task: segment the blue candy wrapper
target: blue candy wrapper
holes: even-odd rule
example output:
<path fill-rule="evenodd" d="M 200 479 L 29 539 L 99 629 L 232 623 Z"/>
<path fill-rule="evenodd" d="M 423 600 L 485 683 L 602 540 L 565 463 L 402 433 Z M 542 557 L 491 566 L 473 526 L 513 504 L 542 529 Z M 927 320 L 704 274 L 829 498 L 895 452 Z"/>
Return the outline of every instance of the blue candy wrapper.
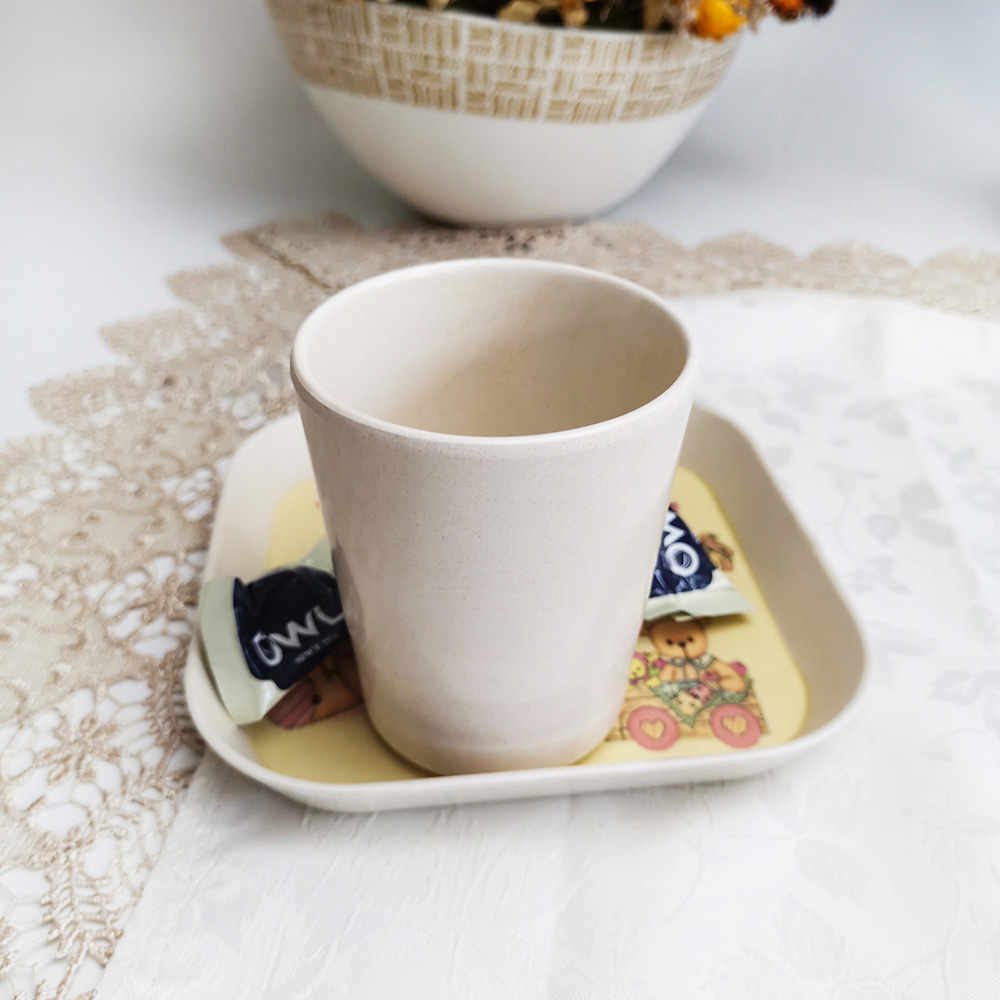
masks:
<path fill-rule="evenodd" d="M 328 546 L 324 543 L 308 555 L 302 564 L 276 570 L 248 584 L 230 576 L 209 581 L 203 586 L 199 607 L 200 633 L 210 673 L 226 710 L 240 726 L 260 720 L 300 681 L 349 638 L 336 579 L 333 575 Z"/>
<path fill-rule="evenodd" d="M 671 506 L 664 526 L 649 595 L 645 607 L 645 620 L 650 621 L 667 616 L 682 618 L 712 617 L 751 612 L 752 607 L 721 569 L 715 566 L 702 546 L 679 515 L 675 507 Z"/>

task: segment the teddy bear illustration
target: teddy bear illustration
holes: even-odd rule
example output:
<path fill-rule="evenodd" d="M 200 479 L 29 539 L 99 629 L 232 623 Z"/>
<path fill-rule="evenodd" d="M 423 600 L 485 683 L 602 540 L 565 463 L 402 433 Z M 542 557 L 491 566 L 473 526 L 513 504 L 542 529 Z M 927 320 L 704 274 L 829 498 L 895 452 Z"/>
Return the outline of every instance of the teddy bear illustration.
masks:
<path fill-rule="evenodd" d="M 351 639 L 347 638 L 336 645 L 312 671 L 293 685 L 284 696 L 267 714 L 268 719 L 283 728 L 294 729 L 339 714 L 360 704 L 363 700 Z"/>
<path fill-rule="evenodd" d="M 647 750 L 666 751 L 681 737 L 713 737 L 734 748 L 753 747 L 768 730 L 747 669 L 740 661 L 726 661 L 709 652 L 708 623 L 703 620 L 678 621 L 669 617 L 645 622 L 631 662 L 628 686 L 618 722 L 607 736 L 608 740 L 631 740 Z"/>
<path fill-rule="evenodd" d="M 732 571 L 734 563 L 734 549 L 720 540 L 715 533 L 705 533 L 698 536 L 697 540 L 716 567 L 727 573 Z"/>
<path fill-rule="evenodd" d="M 707 685 L 700 683 L 692 687 L 682 688 L 678 690 L 672 701 L 682 714 L 691 717 L 696 717 L 715 692 Z"/>
<path fill-rule="evenodd" d="M 738 693 L 746 690 L 748 683 L 745 666 L 738 662 L 728 663 L 708 651 L 708 642 L 704 624 L 698 620 L 678 621 L 671 618 L 663 618 L 655 621 L 643 623 L 642 634 L 649 639 L 658 656 L 649 663 L 650 675 L 656 670 L 656 677 L 647 682 L 654 691 L 659 685 L 684 681 L 698 681 L 708 689 L 719 689 L 731 693 Z"/>
<path fill-rule="evenodd" d="M 648 682 L 651 675 L 650 658 L 639 651 L 635 651 L 631 660 L 629 676 L 629 684 L 633 686 L 641 682 Z"/>

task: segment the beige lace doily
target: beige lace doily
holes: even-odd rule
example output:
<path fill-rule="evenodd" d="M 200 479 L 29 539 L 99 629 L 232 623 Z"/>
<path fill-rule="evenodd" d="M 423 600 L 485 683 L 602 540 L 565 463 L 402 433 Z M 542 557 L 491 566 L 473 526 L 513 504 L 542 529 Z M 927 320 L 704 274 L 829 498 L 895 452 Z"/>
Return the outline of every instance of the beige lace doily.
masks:
<path fill-rule="evenodd" d="M 199 757 L 199 743 L 185 712 L 179 683 L 214 506 L 229 456 L 246 435 L 295 406 L 286 368 L 291 339 L 303 317 L 328 294 L 369 275 L 420 261 L 486 255 L 542 257 L 577 263 L 621 274 L 666 295 L 707 294 L 746 288 L 789 287 L 899 297 L 921 304 L 1000 319 L 1000 257 L 976 252 L 949 253 L 919 266 L 862 245 L 829 246 L 805 258 L 753 236 L 732 236 L 688 250 L 640 224 L 596 223 L 579 226 L 478 232 L 413 226 L 370 235 L 342 217 L 313 217 L 269 225 L 225 239 L 238 260 L 169 279 L 182 305 L 175 310 L 111 326 L 103 336 L 123 358 L 122 366 L 68 376 L 33 390 L 34 406 L 58 431 L 2 446 L 0 461 L 0 990 L 38 999 L 87 995 L 112 953 Z"/>

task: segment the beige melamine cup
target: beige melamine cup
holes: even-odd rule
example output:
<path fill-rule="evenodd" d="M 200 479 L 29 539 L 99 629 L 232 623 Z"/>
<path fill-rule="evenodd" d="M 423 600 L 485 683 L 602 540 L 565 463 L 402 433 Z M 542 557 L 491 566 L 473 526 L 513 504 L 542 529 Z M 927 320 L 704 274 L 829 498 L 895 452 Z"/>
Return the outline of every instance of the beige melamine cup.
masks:
<path fill-rule="evenodd" d="M 480 259 L 417 266 L 363 281 L 329 298 L 304 321 L 292 350 L 292 374 L 370 718 L 382 737 L 402 755 L 437 773 L 456 773 L 565 764 L 583 756 L 603 739 L 619 712 L 693 394 L 695 376 L 691 345 L 680 323 L 654 294 L 623 280 L 569 265 L 526 260 Z"/>

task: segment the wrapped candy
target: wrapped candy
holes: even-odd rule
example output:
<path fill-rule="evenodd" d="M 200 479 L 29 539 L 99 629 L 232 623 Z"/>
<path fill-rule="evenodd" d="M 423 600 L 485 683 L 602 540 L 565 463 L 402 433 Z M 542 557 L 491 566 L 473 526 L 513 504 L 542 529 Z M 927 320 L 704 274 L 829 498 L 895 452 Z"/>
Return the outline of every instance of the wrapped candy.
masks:
<path fill-rule="evenodd" d="M 225 708 L 240 726 L 255 722 L 268 715 L 279 724 L 291 729 L 361 703 L 361 695 L 337 583 L 333 575 L 328 546 L 324 543 L 313 550 L 301 564 L 279 569 L 248 583 L 232 577 L 217 578 L 203 585 L 199 608 L 200 633 L 209 671 Z"/>
<path fill-rule="evenodd" d="M 665 522 L 644 616 L 648 622 L 666 616 L 695 618 L 747 613 L 753 608 L 723 571 L 714 564 L 701 544 L 678 514 L 675 506 L 671 505 Z"/>

